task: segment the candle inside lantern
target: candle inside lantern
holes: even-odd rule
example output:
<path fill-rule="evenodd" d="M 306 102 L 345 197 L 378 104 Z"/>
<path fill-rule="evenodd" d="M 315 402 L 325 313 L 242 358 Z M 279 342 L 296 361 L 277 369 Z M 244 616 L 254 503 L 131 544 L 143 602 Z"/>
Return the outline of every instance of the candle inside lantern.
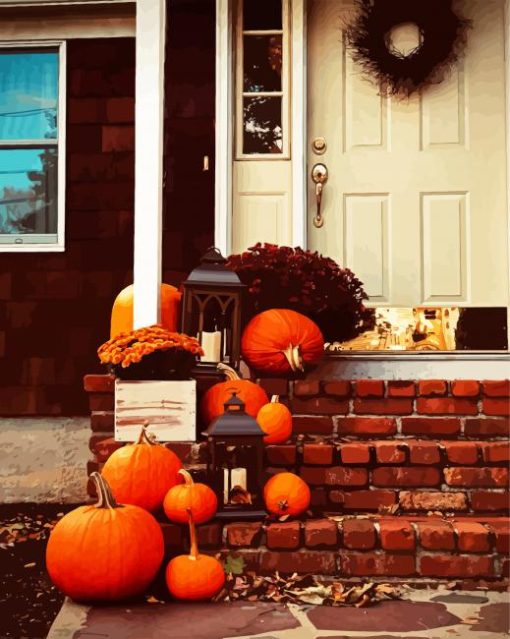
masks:
<path fill-rule="evenodd" d="M 224 469 L 224 504 L 228 504 L 230 500 L 230 491 L 235 487 L 239 487 L 247 491 L 247 472 L 246 468 L 234 468 L 232 469 Z"/>
<path fill-rule="evenodd" d="M 221 331 L 207 332 L 203 331 L 201 339 L 201 345 L 204 351 L 204 355 L 201 357 L 202 361 L 215 362 L 220 362 L 221 356 Z"/>

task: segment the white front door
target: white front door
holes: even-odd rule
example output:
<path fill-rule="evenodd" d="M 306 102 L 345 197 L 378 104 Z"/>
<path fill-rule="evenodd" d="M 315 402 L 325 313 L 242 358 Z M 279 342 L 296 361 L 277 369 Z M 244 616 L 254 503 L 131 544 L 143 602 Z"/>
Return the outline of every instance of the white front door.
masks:
<path fill-rule="evenodd" d="M 343 43 L 342 28 L 353 7 L 349 0 L 310 0 L 308 7 L 308 245 L 352 269 L 363 282 L 372 302 L 383 306 L 455 305 L 504 306 L 508 304 L 508 246 L 505 111 L 504 0 L 465 0 L 459 3 L 462 13 L 474 23 L 468 34 L 467 54 L 449 78 L 407 101 L 379 97 L 377 88 L 352 61 Z M 317 200 L 309 172 L 318 161 L 326 165 L 330 176 L 323 190 L 322 212 L 325 224 L 319 229 L 312 224 Z M 313 151 L 312 141 L 324 137 L 327 149 L 321 155 Z"/>

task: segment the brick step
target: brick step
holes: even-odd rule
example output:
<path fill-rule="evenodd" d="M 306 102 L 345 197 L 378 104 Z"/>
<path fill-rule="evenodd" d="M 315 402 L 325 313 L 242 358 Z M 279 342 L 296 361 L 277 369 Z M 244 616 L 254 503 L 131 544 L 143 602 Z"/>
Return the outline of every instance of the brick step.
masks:
<path fill-rule="evenodd" d="M 333 519 L 327 518 L 273 523 L 251 522 L 220 523 L 216 521 L 197 527 L 199 546 L 205 552 L 225 556 L 232 553 L 243 557 L 247 569 L 262 574 L 270 574 L 276 571 L 285 574 L 296 572 L 338 576 L 343 578 L 366 577 L 446 578 L 500 580 L 509 578 L 510 521 L 507 517 L 465 518 L 353 516 L 346 516 Z M 189 547 L 186 528 L 168 523 L 162 523 L 168 555 L 179 554 Z"/>

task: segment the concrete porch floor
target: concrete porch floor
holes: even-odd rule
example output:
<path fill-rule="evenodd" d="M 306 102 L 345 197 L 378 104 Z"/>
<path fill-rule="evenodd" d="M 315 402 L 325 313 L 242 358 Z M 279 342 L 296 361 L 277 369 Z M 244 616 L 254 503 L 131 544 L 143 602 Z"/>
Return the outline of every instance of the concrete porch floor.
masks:
<path fill-rule="evenodd" d="M 236 637 L 242 639 L 502 639 L 510 636 L 509 629 L 510 606 L 508 593 L 478 591 L 470 592 L 453 592 L 445 590 L 409 590 L 403 600 L 385 602 L 366 608 L 336 608 L 320 606 L 283 606 L 275 604 L 244 602 L 213 604 L 140 604 L 129 606 L 89 607 L 66 600 L 48 635 L 48 639 L 225 639 Z"/>

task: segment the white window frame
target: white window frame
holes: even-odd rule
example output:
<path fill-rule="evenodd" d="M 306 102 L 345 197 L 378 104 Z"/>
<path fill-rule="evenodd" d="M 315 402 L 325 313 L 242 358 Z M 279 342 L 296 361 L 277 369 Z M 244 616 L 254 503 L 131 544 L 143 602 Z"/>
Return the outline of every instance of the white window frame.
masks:
<path fill-rule="evenodd" d="M 13 235 L 13 243 L 0 244 L 0 253 L 47 252 L 63 252 L 65 248 L 65 204 L 66 182 L 66 98 L 67 94 L 66 85 L 66 72 L 67 68 L 66 53 L 66 42 L 59 40 L 31 40 L 29 41 L 0 41 L 0 51 L 11 48 L 27 50 L 31 48 L 43 49 L 48 48 L 57 49 L 59 58 L 58 91 L 58 97 L 57 144 L 51 146 L 57 150 L 57 241 L 52 243 L 31 242 L 15 243 L 16 239 L 24 240 L 34 236 L 30 234 L 21 234 Z M 0 149 L 7 149 L 10 145 L 0 142 Z M 23 144 L 16 141 L 15 149 L 22 148 Z"/>

